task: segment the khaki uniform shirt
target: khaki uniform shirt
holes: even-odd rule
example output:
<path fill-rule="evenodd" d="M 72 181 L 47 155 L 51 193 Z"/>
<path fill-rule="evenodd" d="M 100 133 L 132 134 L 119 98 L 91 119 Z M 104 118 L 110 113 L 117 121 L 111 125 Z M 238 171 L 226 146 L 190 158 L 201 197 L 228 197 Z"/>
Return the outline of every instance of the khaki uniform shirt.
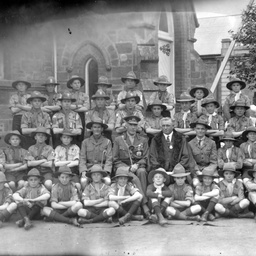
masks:
<path fill-rule="evenodd" d="M 94 109 L 88 111 L 86 114 L 85 120 L 86 124 L 90 123 L 92 121 L 96 118 L 100 118 L 102 119 L 104 124 L 113 124 L 114 127 L 115 121 L 115 112 L 113 110 L 109 110 L 105 108 L 102 112 L 99 112 L 99 110 L 96 106 Z"/>
<path fill-rule="evenodd" d="M 244 156 L 242 151 L 240 148 L 236 147 L 233 146 L 232 148 L 228 149 L 224 146 L 223 148 L 219 148 L 218 151 L 218 167 L 223 169 L 224 163 L 231 162 L 236 162 L 236 167 L 237 169 L 241 169 L 243 166 Z"/>
<path fill-rule="evenodd" d="M 152 93 L 149 99 L 149 105 L 152 104 L 153 104 L 153 102 L 157 99 L 163 101 L 161 102 L 169 105 L 167 106 L 173 106 L 173 108 L 175 103 L 174 96 L 173 94 L 168 92 L 168 91 L 163 92 L 163 93 L 159 91 L 157 91 Z"/>
<path fill-rule="evenodd" d="M 236 117 L 238 116 L 232 117 L 229 121 L 229 125 L 228 123 L 227 131 L 236 132 L 238 132 L 246 130 L 247 127 L 252 126 L 253 126 L 253 122 L 252 122 L 251 118 L 247 117 L 243 115 L 242 117 Z"/>
<path fill-rule="evenodd" d="M 75 129 L 82 129 L 82 123 L 79 114 L 71 110 L 67 112 L 65 112 L 61 111 L 57 113 L 54 114 L 52 118 L 52 128 L 60 128 Z"/>
<path fill-rule="evenodd" d="M 185 124 L 183 119 L 184 113 L 182 110 L 181 112 L 177 113 L 174 114 L 174 128 L 190 128 L 190 124 L 196 122 L 197 118 L 196 114 L 194 113 L 188 113 L 185 121 Z"/>
<path fill-rule="evenodd" d="M 16 104 L 20 104 L 26 106 L 30 106 L 27 102 L 27 100 L 31 95 L 27 93 L 23 94 L 16 93 L 12 95 L 9 101 L 10 107 L 10 108 L 15 107 L 16 107 Z M 28 111 L 26 111 L 22 110 L 18 112 L 13 114 L 14 115 L 22 115 Z"/>
<path fill-rule="evenodd" d="M 44 127 L 48 129 L 51 128 L 51 119 L 48 113 L 42 111 L 36 112 L 35 112 L 32 107 L 31 111 L 27 112 L 26 112 L 22 115 L 21 124 L 21 128 L 31 128 Z"/>
<path fill-rule="evenodd" d="M 97 190 L 93 182 L 89 184 L 85 187 L 85 188 L 82 194 L 82 200 L 96 200 L 101 198 L 105 198 L 103 199 L 108 200 L 110 188 L 111 187 L 103 183 L 101 183 L 99 191 L 98 188 Z"/>

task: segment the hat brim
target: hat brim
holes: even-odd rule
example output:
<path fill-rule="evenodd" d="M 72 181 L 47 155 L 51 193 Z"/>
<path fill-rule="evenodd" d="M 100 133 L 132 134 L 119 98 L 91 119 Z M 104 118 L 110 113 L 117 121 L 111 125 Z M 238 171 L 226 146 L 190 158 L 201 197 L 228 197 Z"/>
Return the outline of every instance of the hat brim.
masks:
<path fill-rule="evenodd" d="M 100 124 L 105 131 L 108 127 L 109 126 L 103 123 L 97 122 L 91 121 L 93 122 L 88 122 L 90 123 L 86 124 L 86 128 L 89 129 L 91 129 L 93 124 Z"/>
<path fill-rule="evenodd" d="M 111 98 L 109 96 L 105 96 L 101 95 L 103 96 L 93 95 L 92 98 L 94 100 L 98 98 L 106 98 L 104 99 L 108 100 Z"/>
<path fill-rule="evenodd" d="M 86 176 L 89 178 L 91 178 L 92 173 L 101 173 L 103 177 L 106 177 L 107 176 L 107 172 L 106 172 L 102 170 L 103 171 L 96 171 L 92 172 L 90 171 L 86 172 Z"/>
<path fill-rule="evenodd" d="M 247 141 L 248 140 L 247 136 L 249 132 L 255 132 L 256 134 L 256 131 L 251 130 L 247 130 L 243 132 L 242 135 L 243 140 Z"/>
<path fill-rule="evenodd" d="M 24 175 L 23 178 L 24 180 L 28 180 L 29 177 L 37 177 L 42 181 L 44 181 L 44 177 L 40 175 Z"/>
<path fill-rule="evenodd" d="M 60 136 L 65 135 L 73 137 L 78 135 L 76 134 L 66 132 L 61 132 L 63 133 L 59 133 L 62 135 Z"/>
<path fill-rule="evenodd" d="M 71 100 L 71 102 L 75 102 L 77 100 L 73 98 L 61 98 L 57 100 L 61 101 L 66 100 Z"/>
<path fill-rule="evenodd" d="M 129 79 L 134 80 L 137 85 L 140 81 L 139 79 L 130 77 L 124 77 L 122 78 L 121 79 L 121 80 L 124 84 L 126 80 Z"/>
<path fill-rule="evenodd" d="M 230 106 L 230 110 L 235 111 L 233 110 L 237 107 L 244 107 L 246 110 L 249 109 L 251 108 L 248 106 L 243 105 L 245 106 Z"/>
<path fill-rule="evenodd" d="M 59 175 L 64 174 L 66 174 L 72 176 L 72 177 L 76 175 L 75 174 L 71 172 L 72 173 L 68 172 L 60 172 L 58 171 L 53 174 L 53 175 L 56 179 Z"/>
<path fill-rule="evenodd" d="M 138 124 L 141 120 L 138 116 L 131 116 L 136 119 L 135 123 L 134 121 L 130 121 L 128 120 L 132 117 L 130 116 L 126 116 L 128 117 L 124 117 L 123 120 L 128 123 Z"/>
<path fill-rule="evenodd" d="M 225 137 L 227 138 L 223 138 L 219 141 L 221 142 L 226 141 L 236 141 L 236 139 L 232 138 Z"/>
<path fill-rule="evenodd" d="M 230 171 L 235 173 L 235 178 L 239 176 L 240 174 L 240 172 L 232 170 L 224 170 L 222 169 L 218 171 L 218 173 L 220 177 L 224 177 L 224 172 L 226 171 Z"/>
<path fill-rule="evenodd" d="M 133 177 L 129 175 L 121 174 L 117 175 L 112 178 L 114 180 L 119 177 L 127 177 L 128 178 L 128 182 L 131 182 L 133 179 Z"/>
<path fill-rule="evenodd" d="M 137 105 L 140 101 L 140 97 L 136 95 L 136 96 L 129 97 L 127 98 L 121 99 L 121 103 L 124 104 L 125 104 L 126 100 L 133 98 L 135 98 L 136 103 Z"/>
<path fill-rule="evenodd" d="M 162 171 L 157 170 L 153 170 L 151 171 L 150 171 L 148 175 L 148 179 L 149 183 L 153 183 L 153 179 L 154 175 L 158 173 L 163 175 L 166 180 L 164 183 L 167 184 L 171 183 L 170 182 L 170 178 L 168 174 Z"/>
<path fill-rule="evenodd" d="M 242 81 L 238 80 L 233 80 L 235 81 L 231 81 L 227 83 L 226 87 L 230 90 L 232 90 L 232 84 L 235 83 L 239 83 L 241 86 L 241 90 L 245 88 L 246 87 L 246 83 Z"/>
<path fill-rule="evenodd" d="M 30 97 L 27 99 L 27 103 L 30 104 L 30 103 L 33 99 L 37 99 L 36 98 L 41 100 L 43 102 L 47 101 L 46 100 L 46 98 L 41 96 L 36 96 L 34 97 Z"/>
<path fill-rule="evenodd" d="M 196 101 L 193 99 L 177 99 L 176 101 L 177 103 L 188 102 L 194 103 Z"/>
<path fill-rule="evenodd" d="M 210 129 L 208 130 L 212 129 L 212 127 L 204 123 L 198 122 L 194 122 L 196 123 L 191 123 L 190 126 L 191 128 L 195 128 L 197 124 L 203 125 L 207 128 L 205 129 Z"/>
<path fill-rule="evenodd" d="M 214 178 L 218 178 L 219 176 L 212 174 L 213 175 L 205 174 L 206 175 L 201 174 L 201 175 L 196 176 L 199 177 L 197 178 L 201 180 L 204 176 L 211 177 L 214 179 Z"/>
<path fill-rule="evenodd" d="M 61 85 L 58 83 L 43 83 L 45 84 L 41 84 L 41 86 L 54 85 L 54 86 Z"/>
<path fill-rule="evenodd" d="M 190 175 L 192 173 L 188 172 L 189 173 L 185 172 L 187 173 L 172 174 L 170 175 L 173 177 L 185 177 Z"/>
<path fill-rule="evenodd" d="M 172 83 L 168 82 L 162 82 L 154 81 L 154 83 L 153 81 L 154 85 L 159 86 L 157 85 L 162 84 L 167 85 L 167 87 L 172 85 Z"/>
<path fill-rule="evenodd" d="M 79 80 L 81 84 L 81 87 L 83 87 L 85 83 L 85 80 L 84 79 L 80 77 L 75 77 L 77 78 L 70 78 L 72 79 L 68 80 L 67 85 L 68 88 L 72 88 L 71 84 L 74 82 L 72 81 Z"/>
<path fill-rule="evenodd" d="M 25 85 L 26 83 L 27 89 L 31 87 L 31 83 L 27 82 L 28 81 L 19 80 L 17 81 L 16 81 L 12 83 L 12 87 L 15 89 L 17 89 L 17 84 L 20 82 L 24 83 Z"/>
<path fill-rule="evenodd" d="M 209 101 L 209 102 L 201 104 L 202 107 L 206 107 L 206 105 L 211 103 L 215 104 L 216 108 L 219 108 L 220 106 L 220 104 L 216 101 Z"/>
<path fill-rule="evenodd" d="M 15 135 L 19 137 L 21 141 L 21 143 L 24 143 L 25 141 L 25 137 L 21 135 L 14 133 L 8 133 L 5 137 L 4 139 L 5 143 L 10 145 L 9 141 L 11 136 Z"/>
<path fill-rule="evenodd" d="M 36 131 L 35 131 L 31 133 L 32 138 L 33 137 L 38 133 L 42 133 L 46 135 L 48 139 L 49 138 L 52 137 L 50 136 L 52 135 L 46 132 Z"/>
<path fill-rule="evenodd" d="M 201 89 L 204 93 L 204 97 L 203 98 L 207 97 L 209 94 L 209 90 L 207 88 L 201 87 L 196 87 L 192 88 L 189 92 L 190 96 L 194 98 L 195 97 L 194 94 L 196 91 L 196 90 Z"/>
<path fill-rule="evenodd" d="M 98 86 L 99 85 L 104 85 L 108 87 L 109 88 L 113 87 L 112 86 L 112 84 L 108 83 L 96 83 L 94 84 Z"/>
<path fill-rule="evenodd" d="M 161 111 L 165 111 L 167 108 L 165 105 L 161 104 L 150 104 L 149 106 L 148 104 L 147 110 L 150 111 L 152 110 L 153 106 L 160 106 L 163 110 Z"/>

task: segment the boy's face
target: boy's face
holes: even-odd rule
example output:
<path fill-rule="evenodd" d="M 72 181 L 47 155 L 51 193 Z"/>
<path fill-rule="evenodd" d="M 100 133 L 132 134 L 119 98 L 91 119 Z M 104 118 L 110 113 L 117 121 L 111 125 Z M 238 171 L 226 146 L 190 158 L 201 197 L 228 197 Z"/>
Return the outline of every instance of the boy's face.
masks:
<path fill-rule="evenodd" d="M 61 139 L 62 143 L 67 146 L 68 145 L 71 143 L 72 139 L 72 137 L 67 135 L 62 135 L 60 139 Z"/>
<path fill-rule="evenodd" d="M 244 115 L 245 111 L 245 108 L 240 106 L 238 106 L 234 108 L 234 113 L 238 116 L 240 117 Z"/>
<path fill-rule="evenodd" d="M 159 91 L 163 91 L 162 92 L 166 91 L 168 86 L 165 84 L 158 84 Z"/>
<path fill-rule="evenodd" d="M 42 100 L 38 98 L 34 98 L 31 102 L 31 104 L 35 109 L 39 109 L 40 108 L 42 104 Z"/>
<path fill-rule="evenodd" d="M 66 110 L 69 110 L 71 106 L 72 103 L 71 100 L 67 99 L 63 99 L 65 100 L 62 100 L 62 108 Z"/>
<path fill-rule="evenodd" d="M 256 133 L 254 132 L 249 132 L 247 135 L 248 140 L 251 142 L 255 142 L 256 140 Z"/>
<path fill-rule="evenodd" d="M 126 107 L 129 109 L 131 109 L 135 107 L 136 103 L 136 102 L 135 98 L 129 98 L 131 99 L 127 99 L 125 102 Z"/>
<path fill-rule="evenodd" d="M 138 127 L 138 124 L 134 124 L 128 123 L 126 125 L 128 134 L 133 135 L 135 135 Z"/>
<path fill-rule="evenodd" d="M 13 146 L 15 147 L 19 146 L 20 142 L 20 138 L 16 135 L 12 135 L 9 140 L 9 143 Z"/>
<path fill-rule="evenodd" d="M 135 81 L 132 79 L 127 79 L 125 80 L 125 84 L 127 88 L 128 89 L 133 89 L 136 85 Z"/>
<path fill-rule="evenodd" d="M 213 180 L 213 178 L 209 176 L 203 176 L 203 184 L 207 186 L 210 186 L 212 184 Z"/>
<path fill-rule="evenodd" d="M 232 91 L 236 93 L 237 93 L 241 90 L 241 86 L 240 83 L 236 83 L 238 82 L 234 83 L 231 85 L 231 87 Z"/>
<path fill-rule="evenodd" d="M 47 137 L 44 133 L 38 133 L 35 135 L 35 139 L 37 143 L 44 143 L 46 141 Z"/>
<path fill-rule="evenodd" d="M 0 191 L 4 189 L 4 185 L 5 183 L 4 182 L 0 182 Z"/>
<path fill-rule="evenodd" d="M 213 114 L 216 108 L 215 104 L 213 103 L 208 103 L 205 107 L 206 111 L 210 114 Z"/>
<path fill-rule="evenodd" d="M 161 108 L 163 107 L 157 106 L 153 106 L 152 108 L 152 112 L 154 116 L 158 117 L 161 116 L 161 113 L 163 109 Z"/>
<path fill-rule="evenodd" d="M 153 180 L 154 184 L 158 186 L 163 184 L 166 180 L 162 174 L 160 173 L 156 173 L 153 178 Z"/>
<path fill-rule="evenodd" d="M 194 94 L 194 97 L 199 100 L 200 100 L 204 97 L 204 93 L 202 89 L 197 89 Z"/>
<path fill-rule="evenodd" d="M 106 99 L 104 98 L 96 98 L 95 101 L 96 106 L 99 108 L 104 108 L 106 104 Z"/>
<path fill-rule="evenodd" d="M 81 86 L 81 84 L 80 80 L 74 80 L 72 84 L 71 85 L 72 89 L 76 91 L 80 90 Z"/>
<path fill-rule="evenodd" d="M 66 185 L 70 182 L 71 178 L 72 177 L 68 174 L 63 173 L 59 175 L 58 178 L 61 184 Z"/>
<path fill-rule="evenodd" d="M 174 177 L 174 179 L 177 185 L 180 186 L 181 186 L 185 183 L 186 177 Z"/>
<path fill-rule="evenodd" d="M 93 173 L 92 172 L 91 177 L 94 183 L 100 183 L 103 177 L 101 173 L 97 172 L 99 173 L 95 172 L 97 173 Z"/>
<path fill-rule="evenodd" d="M 203 138 L 205 136 L 206 132 L 206 127 L 204 125 L 198 124 L 197 124 L 195 128 L 196 134 L 198 138 Z"/>
<path fill-rule="evenodd" d="M 98 87 L 98 89 L 100 89 L 104 91 L 105 93 L 107 90 L 108 86 L 107 85 L 99 84 Z"/>
<path fill-rule="evenodd" d="M 55 89 L 55 85 L 51 84 L 47 84 L 46 87 L 47 92 L 52 93 L 53 93 Z"/>
<path fill-rule="evenodd" d="M 191 105 L 191 102 L 181 102 L 180 105 L 181 103 L 181 107 L 184 112 L 186 112 L 190 109 Z"/>
<path fill-rule="evenodd" d="M 103 131 L 103 127 L 99 124 L 93 124 L 91 128 L 91 130 L 93 134 L 93 135 L 97 136 L 101 135 Z"/>
<path fill-rule="evenodd" d="M 21 82 L 19 82 L 16 86 L 17 90 L 20 92 L 25 92 L 27 88 L 27 85 L 25 83 Z"/>
<path fill-rule="evenodd" d="M 28 183 L 30 187 L 35 188 L 33 187 L 37 187 L 40 182 L 40 178 L 35 176 L 30 176 L 28 179 Z"/>
<path fill-rule="evenodd" d="M 235 174 L 235 173 L 231 171 L 224 171 L 224 179 L 229 182 L 232 182 L 233 178 L 234 180 Z"/>
<path fill-rule="evenodd" d="M 226 140 L 225 142 L 224 140 L 225 145 L 227 148 L 231 148 L 233 146 L 234 142 L 235 141 L 230 140 Z M 255 139 L 256 139 L 256 138 L 255 137 Z"/>
<path fill-rule="evenodd" d="M 162 125 L 161 125 L 163 133 L 169 135 L 173 130 L 173 124 L 169 121 L 162 121 Z"/>
<path fill-rule="evenodd" d="M 118 185 L 122 186 L 123 188 L 128 182 L 128 177 L 124 176 L 122 177 L 118 177 L 117 180 Z"/>

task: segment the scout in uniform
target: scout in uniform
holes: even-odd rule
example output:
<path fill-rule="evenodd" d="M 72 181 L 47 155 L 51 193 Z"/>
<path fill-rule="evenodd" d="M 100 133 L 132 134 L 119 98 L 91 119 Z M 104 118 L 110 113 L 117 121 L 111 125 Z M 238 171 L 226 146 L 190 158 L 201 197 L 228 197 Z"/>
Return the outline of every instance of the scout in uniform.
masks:
<path fill-rule="evenodd" d="M 16 191 L 16 189 L 20 189 L 24 186 L 24 182 L 23 178 L 27 173 L 28 165 L 27 167 L 26 159 L 28 155 L 28 151 L 22 148 L 20 145 L 24 140 L 24 137 L 17 130 L 11 132 L 6 135 L 4 139 L 5 143 L 9 145 L 5 150 L 4 148 L 5 160 L 5 165 L 4 163 L 5 173 L 6 177 L 9 183 L 10 188 L 14 191 Z"/>
<path fill-rule="evenodd" d="M 171 93 L 167 91 L 167 87 L 171 86 L 172 84 L 173 83 L 169 82 L 167 77 L 163 75 L 162 74 L 156 81 L 152 82 L 158 87 L 158 91 L 152 93 L 149 99 L 149 104 L 151 104 L 156 100 L 161 100 L 163 104 L 164 105 L 166 106 L 166 110 L 163 111 L 163 116 L 166 117 L 170 117 L 170 111 L 174 109 L 175 100 L 174 99 L 174 95 Z"/>
<path fill-rule="evenodd" d="M 49 145 L 48 145 L 44 142 L 51 136 L 44 127 L 39 127 L 31 135 L 35 137 L 36 143 L 36 144 L 29 147 L 28 151 L 29 153 L 27 157 L 27 163 L 28 167 L 36 167 L 40 172 L 40 173 L 44 178 L 44 186 L 50 191 L 51 191 L 52 185 L 53 166 L 54 156 L 54 152 L 53 148 Z"/>
<path fill-rule="evenodd" d="M 105 76 L 100 76 L 97 83 L 94 83 L 97 85 L 97 89 L 100 90 L 101 90 L 109 97 L 106 101 L 106 108 L 110 110 L 115 110 L 116 106 L 115 97 L 114 99 L 113 94 L 108 91 L 112 86 L 111 82 L 110 84 L 107 77 Z M 96 106 L 96 102 L 94 101 L 92 101 L 91 104 L 91 109 L 92 109 Z"/>
<path fill-rule="evenodd" d="M 195 200 L 197 203 L 201 208 L 201 213 L 203 213 L 201 217 L 201 221 L 207 222 L 207 220 L 214 221 L 215 217 L 212 213 L 219 198 L 219 188 L 214 182 L 214 178 L 216 178 L 215 171 L 215 169 L 210 166 L 203 168 L 202 174 L 197 177 L 202 181 L 196 186 L 195 191 Z"/>
<path fill-rule="evenodd" d="M 24 148 L 27 149 L 36 142 L 35 141 L 33 137 L 34 136 L 29 136 L 39 127 L 44 127 L 46 128 L 48 133 L 50 133 L 51 124 L 51 120 L 49 114 L 45 112 L 43 112 L 41 108 L 43 103 L 47 100 L 46 99 L 40 92 L 36 91 L 35 90 L 27 100 L 27 103 L 32 105 L 32 106 L 31 110 L 23 114 L 21 121 L 21 125 L 22 133 L 25 137 L 26 138 Z"/>
<path fill-rule="evenodd" d="M 123 99 L 127 98 L 127 93 L 131 93 L 139 97 L 139 99 L 140 100 L 136 101 L 136 109 L 141 111 L 144 109 L 143 98 L 143 94 L 136 86 L 140 81 L 136 76 L 134 72 L 132 71 L 130 71 L 126 76 L 126 77 L 121 78 L 121 81 L 125 84 L 124 86 L 124 90 L 123 90 L 118 94 L 117 99 L 117 105 L 119 110 L 125 109 L 125 107 L 126 107 L 124 102 Z"/>
<path fill-rule="evenodd" d="M 125 117 L 132 116 L 136 116 L 140 118 L 140 122 L 137 128 L 137 132 L 141 132 L 143 131 L 142 127 L 144 127 L 144 123 L 145 123 L 144 117 L 141 111 L 135 108 L 137 107 L 134 106 L 140 102 L 140 98 L 133 92 L 134 93 L 127 93 L 121 101 L 125 106 L 124 109 L 120 110 L 117 110 L 116 115 L 115 129 L 118 134 L 121 134 L 126 131 L 126 124 L 124 120 Z"/>
<path fill-rule="evenodd" d="M 144 213 L 147 215 L 149 214 L 149 210 L 146 204 L 147 200 L 145 196 L 147 185 L 147 170 L 146 172 L 148 157 L 148 144 L 147 139 L 137 134 L 136 133 L 137 128 L 140 121 L 140 118 L 136 116 L 130 116 L 123 118 L 127 123 L 127 131 L 121 136 L 116 137 L 114 142 L 113 153 L 113 157 L 114 171 L 119 167 L 124 166 L 130 166 L 130 174 L 133 178 L 133 181 L 143 195 L 143 200 L 142 204 L 143 204 Z"/>
<path fill-rule="evenodd" d="M 208 120 L 204 116 L 200 116 L 196 122 L 190 124 L 190 127 L 194 129 L 196 133 L 196 137 L 189 142 L 189 145 L 193 156 L 195 161 L 196 161 L 195 171 L 196 172 L 192 173 L 193 179 L 193 184 L 195 188 L 199 182 L 197 175 L 200 175 L 202 171 L 205 167 L 210 165 L 215 168 L 216 171 L 217 167 L 217 150 L 215 142 L 209 138 L 204 135 L 206 135 L 206 131 L 211 128 L 208 124 Z"/>
<path fill-rule="evenodd" d="M 82 209 L 82 204 L 79 199 L 77 190 L 74 183 L 70 181 L 74 175 L 69 167 L 65 166 L 61 166 L 54 176 L 58 178 L 58 182 L 52 188 L 50 201 L 51 203 L 51 207 L 44 207 L 42 213 L 46 218 L 47 221 L 55 221 L 74 225 L 80 227 L 76 217 L 79 210 Z"/>
<path fill-rule="evenodd" d="M 17 90 L 17 91 L 18 92 L 13 95 L 12 95 L 9 101 L 10 107 L 11 110 L 13 115 L 12 130 L 17 130 L 21 133 L 21 121 L 22 115 L 26 112 L 31 110 L 31 106 L 27 103 L 27 99 L 31 96 L 27 92 L 27 90 L 31 87 L 31 83 L 24 81 L 19 80 L 12 83 L 12 87 Z"/>
<path fill-rule="evenodd" d="M 184 167 L 180 164 L 178 163 L 174 168 L 172 173 L 171 174 L 172 177 L 174 177 L 175 183 L 169 186 L 169 188 L 171 191 L 171 196 L 172 194 L 170 205 L 166 208 L 166 213 L 169 217 L 169 219 L 173 219 L 171 218 L 182 220 L 194 220 L 199 221 L 201 220 L 199 215 L 195 215 L 201 211 L 201 207 L 198 205 L 193 205 L 194 201 L 193 191 L 191 186 L 185 183 L 186 177 L 191 174 L 190 173 L 186 171 Z"/>
<path fill-rule="evenodd" d="M 83 190 L 88 183 L 88 179 L 86 173 L 96 164 L 101 165 L 103 169 L 108 175 L 103 179 L 108 186 L 111 182 L 110 177 L 112 170 L 112 162 L 113 164 L 112 155 L 112 145 L 110 140 L 106 138 L 102 135 L 103 131 L 107 128 L 107 125 L 103 123 L 101 119 L 95 118 L 96 119 L 87 124 L 86 128 L 91 130 L 92 134 L 89 138 L 85 139 L 82 143 L 80 154 L 79 171 L 81 175 L 81 183 Z"/>
<path fill-rule="evenodd" d="M 236 167 L 235 163 L 225 163 L 222 169 L 218 172 L 220 176 L 224 178 L 223 180 L 219 182 L 220 193 L 220 197 L 218 202 L 215 206 L 215 211 L 221 215 L 219 216 L 233 218 L 239 217 L 243 218 L 244 217 L 253 217 L 252 213 L 248 212 L 243 214 L 242 213 L 249 205 L 249 200 L 245 199 L 243 183 L 236 178 L 241 174 L 236 171 Z"/>
<path fill-rule="evenodd" d="M 50 197 L 50 193 L 42 184 L 43 178 L 40 173 L 36 168 L 32 168 L 24 178 L 28 184 L 24 187 L 13 194 L 13 199 L 17 202 L 18 206 L 18 211 L 22 219 L 18 220 L 15 224 L 19 227 L 23 227 L 27 230 L 31 228 L 32 224 L 31 220 L 36 219 L 40 219 L 41 215 L 41 209 L 46 205 L 47 201 Z"/>
<path fill-rule="evenodd" d="M 89 110 L 86 114 L 86 118 L 85 119 L 87 124 L 89 123 L 96 118 L 99 118 L 103 120 L 103 123 L 107 125 L 107 127 L 104 131 L 103 135 L 107 138 L 112 141 L 112 131 L 114 130 L 115 122 L 115 114 L 114 110 L 108 109 L 106 106 L 106 102 L 109 98 L 109 96 L 105 94 L 106 93 L 102 90 L 98 90 L 92 97 L 96 105 L 94 109 Z"/>
<path fill-rule="evenodd" d="M 60 140 L 62 141 L 62 144 L 56 147 L 55 152 L 55 157 L 54 164 L 56 168 L 58 168 L 65 165 L 69 167 L 74 175 L 72 178 L 72 181 L 75 182 L 78 191 L 81 191 L 81 186 L 79 180 L 79 167 L 78 169 L 79 163 L 79 159 L 80 149 L 77 145 L 73 144 L 71 144 L 74 134 L 68 129 L 64 129 L 62 133 L 61 134 Z"/>
<path fill-rule="evenodd" d="M 72 110 L 71 111 L 72 102 L 75 102 L 75 100 L 72 96 L 70 92 L 64 92 L 59 100 L 60 100 L 62 108 L 59 112 L 55 113 L 52 118 L 52 126 L 54 135 L 54 139 L 55 143 L 54 147 L 61 144 L 60 138 L 60 134 L 62 133 L 64 128 L 69 129 L 71 130 L 74 135 L 76 135 L 73 140 L 73 142 L 79 146 L 81 145 L 79 134 L 80 136 L 82 133 L 83 125 L 82 127 L 82 122 L 78 113 Z"/>
<path fill-rule="evenodd" d="M 253 168 L 256 163 L 256 129 L 254 126 L 250 126 L 243 132 L 242 137 L 245 142 L 240 145 L 240 148 L 242 152 L 243 156 L 243 174 L 242 179 L 249 178 L 251 177 L 248 175 L 248 171 L 253 169 Z"/>
<path fill-rule="evenodd" d="M 8 221 L 10 217 L 14 212 L 17 208 L 17 204 L 14 201 L 12 197 L 13 192 L 12 191 L 9 187 L 10 186 L 6 186 L 7 181 L 5 176 L 3 172 L 0 172 L 0 227 L 2 227 L 3 223 L 3 222 Z"/>
<path fill-rule="evenodd" d="M 131 182 L 132 178 L 129 174 L 129 167 L 123 167 L 118 168 L 115 175 L 114 179 L 114 183 L 112 183 L 109 193 L 109 201 L 114 201 L 117 203 L 113 206 L 118 214 L 119 219 L 119 223 L 122 225 L 132 220 L 143 220 L 143 215 L 134 215 L 140 206 L 143 197 L 138 188 L 135 187 Z"/>
<path fill-rule="evenodd" d="M 236 101 L 240 100 L 244 102 L 246 107 L 247 107 L 245 114 L 246 117 L 250 117 L 250 105 L 251 105 L 249 97 L 243 93 L 242 92 L 242 91 L 246 86 L 245 82 L 242 81 L 238 79 L 232 79 L 231 81 L 227 83 L 226 87 L 230 90 L 230 94 L 226 97 L 223 107 L 223 113 L 225 121 L 228 121 L 234 116 L 233 109 L 230 109 L 231 106 L 235 106 Z"/>
<path fill-rule="evenodd" d="M 165 184 L 169 184 L 169 177 L 165 170 L 163 168 L 159 168 L 150 172 L 148 177 L 149 183 L 153 183 L 149 185 L 148 185 L 147 189 L 146 194 L 150 201 L 151 207 L 154 211 L 155 215 L 151 215 L 150 220 L 151 220 L 155 223 L 159 223 L 162 226 L 166 224 L 167 224 L 167 222 L 164 217 L 163 215 L 166 214 L 166 210 L 169 205 L 171 201 L 172 194 L 170 190 Z"/>
<path fill-rule="evenodd" d="M 85 175 L 93 181 L 87 185 L 84 190 L 82 196 L 83 203 L 84 205 L 84 209 L 80 209 L 77 214 L 81 217 L 78 220 L 80 224 L 92 223 L 101 222 L 105 220 L 109 222 L 112 221 L 112 217 L 115 213 L 115 209 L 111 206 L 111 202 L 109 202 L 109 195 L 110 187 L 102 182 L 102 178 L 106 177 L 107 173 L 104 171 L 100 165 L 95 165 L 90 169 L 92 170 Z"/>
<path fill-rule="evenodd" d="M 191 108 L 191 112 L 196 114 L 198 118 L 201 114 L 205 113 L 205 109 L 202 108 L 202 102 L 203 98 L 207 97 L 209 94 L 209 90 L 204 86 L 199 85 L 194 87 L 189 91 L 189 93 L 191 96 L 191 97 L 195 99 L 195 101 L 192 105 Z"/>

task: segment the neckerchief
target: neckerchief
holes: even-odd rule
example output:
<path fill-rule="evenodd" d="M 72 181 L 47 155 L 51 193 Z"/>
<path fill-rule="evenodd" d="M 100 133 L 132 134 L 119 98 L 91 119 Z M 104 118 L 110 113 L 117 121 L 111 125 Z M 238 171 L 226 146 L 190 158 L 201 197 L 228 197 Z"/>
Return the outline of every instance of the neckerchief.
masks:
<path fill-rule="evenodd" d="M 33 199 L 37 198 L 40 194 L 40 186 L 41 186 L 39 183 L 37 187 L 33 187 L 33 188 L 28 185 L 29 187 L 29 199 Z"/>
<path fill-rule="evenodd" d="M 121 186 L 118 184 L 117 183 L 118 193 L 117 195 L 120 196 L 124 196 L 126 187 L 126 184 L 125 186 Z"/>
<path fill-rule="evenodd" d="M 40 143 L 42 144 L 37 143 L 34 145 L 38 148 L 38 152 L 36 153 L 38 153 L 37 158 L 37 160 L 39 160 L 43 159 L 41 155 L 42 155 L 43 150 L 46 145 L 46 143 Z"/>
<path fill-rule="evenodd" d="M 69 119 L 69 115 L 71 111 L 70 109 L 68 110 L 62 109 L 62 111 L 65 116 L 65 123 L 64 127 L 69 128 L 73 129 L 71 128 L 73 127 L 70 127 Z"/>
<path fill-rule="evenodd" d="M 60 201 L 70 201 L 72 196 L 72 186 L 70 182 L 66 185 L 64 185 L 59 181 L 58 180 L 58 185 L 61 189 L 62 190 L 62 194 L 60 196 Z"/>
<path fill-rule="evenodd" d="M 11 150 L 10 149 L 11 155 L 8 157 L 10 157 L 10 161 L 14 161 L 12 162 L 15 163 L 21 162 L 21 158 L 20 151 L 21 147 L 19 146 L 15 147 L 10 145 L 9 147 Z"/>
<path fill-rule="evenodd" d="M 71 144 L 67 145 L 61 144 L 62 147 L 65 148 L 65 158 L 67 162 L 68 160 L 68 152 L 70 148 L 72 145 Z"/>
<path fill-rule="evenodd" d="M 234 146 L 232 144 L 232 147 L 228 148 L 227 148 L 226 152 L 226 156 L 228 160 L 228 162 L 231 162 L 232 150 Z"/>
<path fill-rule="evenodd" d="M 161 100 L 163 103 L 165 100 L 166 91 L 158 91 L 158 96 L 160 101 Z"/>
<path fill-rule="evenodd" d="M 202 108 L 201 103 L 202 100 L 197 100 L 197 114 L 200 116 L 202 112 Z"/>
<path fill-rule="evenodd" d="M 164 186 L 164 184 L 160 185 L 156 185 L 154 182 L 153 185 L 156 189 L 155 193 L 156 192 L 157 194 L 157 192 L 161 193 L 162 189 Z"/>
<path fill-rule="evenodd" d="M 254 143 L 255 145 L 256 141 L 251 143 L 251 142 L 248 141 L 249 145 L 248 146 L 248 153 L 251 159 L 252 157 L 252 149 L 253 145 Z"/>
<path fill-rule="evenodd" d="M 212 114 L 206 113 L 206 114 L 208 117 L 208 125 L 211 126 L 212 121 L 212 117 L 215 116 L 217 116 L 217 113 L 215 112 Z M 216 125 L 218 129 L 218 124 L 216 124 Z"/>
<path fill-rule="evenodd" d="M 39 115 L 43 113 L 42 112 L 41 108 L 38 110 L 36 110 L 36 109 L 32 107 L 31 112 L 32 114 L 31 123 L 35 125 L 35 127 L 42 126 L 44 126 L 44 124 L 43 120 L 42 115 Z"/>
<path fill-rule="evenodd" d="M 26 96 L 26 92 L 22 92 L 18 91 L 17 96 L 18 94 L 18 103 L 21 104 L 22 104 L 22 98 L 25 94 Z"/>
<path fill-rule="evenodd" d="M 230 183 L 228 182 L 224 179 L 223 182 L 226 186 L 227 187 L 228 197 L 231 197 L 233 195 L 234 185 L 236 181 L 235 177 Z"/>
<path fill-rule="evenodd" d="M 186 126 L 187 115 L 190 113 L 190 110 L 186 111 L 187 112 L 183 111 L 182 110 L 183 115 L 182 119 L 184 123 L 184 128 L 188 128 Z"/>
<path fill-rule="evenodd" d="M 237 92 L 239 93 L 232 92 L 235 94 L 235 98 L 234 98 L 236 102 L 240 97 L 241 93 L 241 91 Z"/>

